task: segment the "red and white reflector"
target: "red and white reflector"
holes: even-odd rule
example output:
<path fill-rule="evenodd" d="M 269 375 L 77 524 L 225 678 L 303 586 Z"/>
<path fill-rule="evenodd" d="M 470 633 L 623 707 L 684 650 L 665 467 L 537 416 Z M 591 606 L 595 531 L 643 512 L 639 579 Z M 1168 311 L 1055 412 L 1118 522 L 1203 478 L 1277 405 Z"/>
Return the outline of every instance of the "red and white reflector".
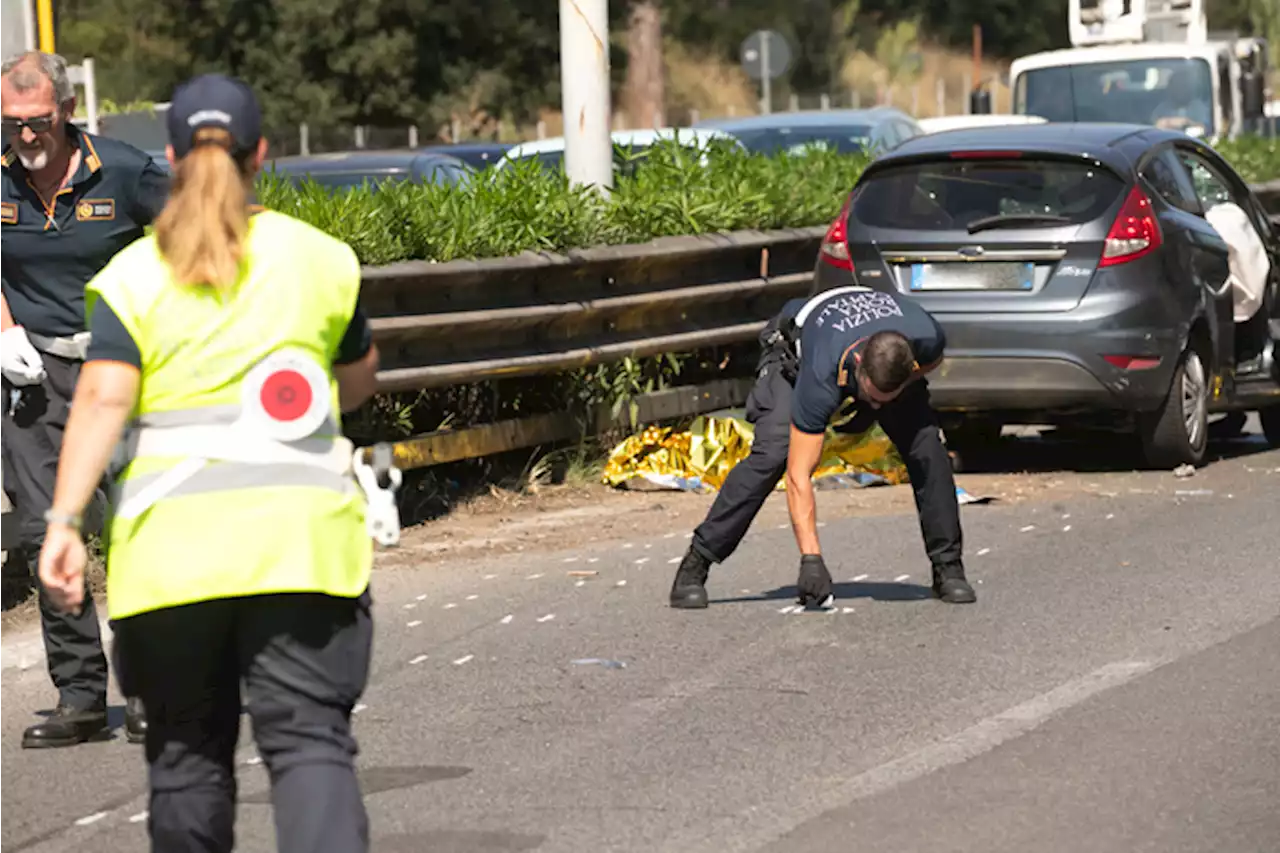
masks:
<path fill-rule="evenodd" d="M 300 352 L 286 350 L 274 353 L 259 362 L 246 376 L 242 386 L 242 421 L 257 432 L 278 441 L 295 441 L 312 435 L 324 424 L 330 413 L 330 386 L 328 374 L 320 365 Z"/>

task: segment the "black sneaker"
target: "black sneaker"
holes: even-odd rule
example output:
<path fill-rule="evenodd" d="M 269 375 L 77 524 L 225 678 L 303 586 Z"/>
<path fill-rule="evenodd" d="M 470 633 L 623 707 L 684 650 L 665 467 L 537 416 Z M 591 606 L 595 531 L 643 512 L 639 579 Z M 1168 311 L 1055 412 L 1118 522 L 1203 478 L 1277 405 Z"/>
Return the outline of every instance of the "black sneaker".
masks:
<path fill-rule="evenodd" d="M 945 602 L 955 604 L 976 602 L 976 593 L 966 579 L 963 564 L 959 562 L 933 567 L 933 591 L 938 598 Z"/>
<path fill-rule="evenodd" d="M 710 568 L 710 561 L 691 546 L 676 572 L 670 594 L 670 606 L 674 608 L 687 609 L 702 609 L 708 607 L 708 599 L 705 587 Z"/>

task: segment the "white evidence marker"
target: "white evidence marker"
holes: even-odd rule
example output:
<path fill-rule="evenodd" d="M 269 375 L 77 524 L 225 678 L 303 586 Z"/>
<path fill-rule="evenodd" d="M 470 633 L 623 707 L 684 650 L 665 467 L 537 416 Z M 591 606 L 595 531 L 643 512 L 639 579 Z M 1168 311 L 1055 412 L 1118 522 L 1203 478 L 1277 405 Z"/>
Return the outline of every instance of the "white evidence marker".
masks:
<path fill-rule="evenodd" d="M 421 654 L 410 660 L 410 665 L 415 665 L 419 664 L 427 659 L 429 655 Z"/>
<path fill-rule="evenodd" d="M 991 552 L 991 548 L 983 548 L 977 552 L 977 556 L 983 556 Z"/>
<path fill-rule="evenodd" d="M 553 614 L 548 614 L 538 618 L 536 621 L 540 623 L 544 623 L 553 620 L 556 616 Z"/>
<path fill-rule="evenodd" d="M 500 620 L 500 624 L 506 625 L 511 623 L 514 617 L 510 614 L 505 616 Z"/>
<path fill-rule="evenodd" d="M 470 661 L 474 658 L 474 655 L 470 654 L 452 661 L 454 665 L 462 665 Z"/>
<path fill-rule="evenodd" d="M 904 575 L 897 576 L 894 580 L 895 583 L 899 583 L 909 579 L 910 575 L 906 574 L 902 574 Z"/>
<path fill-rule="evenodd" d="M 127 819 L 131 823 L 138 823 L 147 819 L 150 812 L 145 810 L 141 812 L 131 816 Z"/>
<path fill-rule="evenodd" d="M 413 628 L 418 626 L 422 624 L 422 620 L 414 620 L 407 623 L 407 627 Z"/>
<path fill-rule="evenodd" d="M 98 821 L 107 816 L 108 812 L 104 811 L 102 811 L 80 818 L 75 821 L 75 825 L 80 826 L 88 826 Z"/>

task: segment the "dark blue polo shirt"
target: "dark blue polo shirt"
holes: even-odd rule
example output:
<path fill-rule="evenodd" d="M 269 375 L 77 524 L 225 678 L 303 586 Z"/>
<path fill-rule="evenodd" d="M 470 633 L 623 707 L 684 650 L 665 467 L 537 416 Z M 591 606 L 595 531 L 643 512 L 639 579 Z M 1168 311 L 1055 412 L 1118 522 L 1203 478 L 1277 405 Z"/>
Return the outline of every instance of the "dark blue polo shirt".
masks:
<path fill-rule="evenodd" d="M 934 365 L 944 355 L 945 333 L 937 321 L 909 297 L 861 288 L 848 288 L 815 297 L 808 306 L 800 326 L 800 363 L 792 400 L 792 422 L 799 431 L 811 434 L 823 433 L 831 419 L 846 398 L 859 399 L 852 363 L 846 362 L 848 381 L 844 385 L 839 381 L 840 363 L 849 347 L 881 331 L 897 331 L 909 340 L 917 362 L 922 366 Z M 783 307 L 783 315 L 795 318 L 806 304 L 805 300 L 794 300 Z"/>
<path fill-rule="evenodd" d="M 81 153 L 81 163 L 68 184 L 52 201 L 52 210 L 46 209 L 15 152 L 6 147 L 0 160 L 2 167 L 2 242 L 3 294 L 16 323 L 44 336 L 68 336 L 85 330 L 84 287 L 116 253 L 140 237 L 162 209 L 168 193 L 169 177 L 142 151 L 123 142 L 86 133 L 72 126 L 68 134 Z"/>

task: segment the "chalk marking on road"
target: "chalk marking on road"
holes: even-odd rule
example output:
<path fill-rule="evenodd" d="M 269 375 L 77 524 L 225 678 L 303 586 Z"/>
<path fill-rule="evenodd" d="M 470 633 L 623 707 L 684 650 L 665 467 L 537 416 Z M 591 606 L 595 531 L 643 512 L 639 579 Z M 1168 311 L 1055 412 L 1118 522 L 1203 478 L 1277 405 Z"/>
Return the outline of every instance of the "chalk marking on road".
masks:
<path fill-rule="evenodd" d="M 1068 532 L 1072 529 L 1072 525 L 1065 525 L 1063 528 L 1063 532 Z"/>
<path fill-rule="evenodd" d="M 778 609 L 777 612 L 781 614 L 789 614 L 797 605 L 788 605 Z"/>
<path fill-rule="evenodd" d="M 646 543 L 644 546 L 645 549 L 651 549 L 652 547 L 652 543 Z"/>
<path fill-rule="evenodd" d="M 149 811 L 145 810 L 129 817 L 128 820 L 131 823 L 138 823 L 147 819 L 149 815 Z"/>
<path fill-rule="evenodd" d="M 466 595 L 466 600 L 469 601 L 473 601 L 479 598 L 478 594 L 472 594 L 467 596 Z"/>
<path fill-rule="evenodd" d="M 407 610 L 416 608 L 417 604 L 413 602 L 403 604 L 403 609 Z"/>
<path fill-rule="evenodd" d="M 983 720 L 966 729 L 925 746 L 920 749 L 853 776 L 836 775 L 816 780 L 809 790 L 820 793 L 798 807 L 790 802 L 777 811 L 758 807 L 722 818 L 726 825 L 731 822 L 738 832 L 729 841 L 714 823 L 699 830 L 697 840 L 689 837 L 670 839 L 664 850 L 715 850 L 719 852 L 758 850 L 789 836 L 796 829 L 831 812 L 839 812 L 855 803 L 935 772 L 977 758 L 1004 743 L 1031 732 L 1055 716 L 1107 690 L 1119 687 L 1155 669 L 1158 662 L 1133 660 L 1114 662 Z M 760 827 L 759 832 L 743 831 L 749 823 Z"/>
<path fill-rule="evenodd" d="M 573 556 L 571 557 L 564 558 L 563 563 L 572 563 L 578 561 L 579 557 Z"/>
<path fill-rule="evenodd" d="M 1068 513 L 1061 515 L 1062 520 L 1070 519 L 1071 515 Z"/>
<path fill-rule="evenodd" d="M 491 580 L 497 578 L 496 574 L 486 574 L 488 575 L 484 575 L 483 579 L 486 580 Z"/>
<path fill-rule="evenodd" d="M 1107 514 L 1105 517 L 1106 520 L 1110 520 L 1115 518 L 1115 516 L 1112 512 L 1112 514 Z"/>
<path fill-rule="evenodd" d="M 506 625 L 511 623 L 514 618 L 512 614 L 508 614 L 500 620 L 500 624 Z"/>
<path fill-rule="evenodd" d="M 457 659 L 452 662 L 455 665 L 462 665 L 474 659 L 474 654 L 469 654 Z"/>
<path fill-rule="evenodd" d="M 663 538 L 665 539 L 669 539 L 674 538 L 677 534 L 673 532 L 665 534 L 664 534 Z"/>
<path fill-rule="evenodd" d="M 596 557 L 592 557 L 594 558 L 590 558 L 586 561 L 589 563 L 598 563 L 600 558 Z"/>
<path fill-rule="evenodd" d="M 854 582 L 859 582 L 867 579 L 870 575 L 863 573 L 865 574 L 860 574 L 856 576 L 851 580 Z"/>
<path fill-rule="evenodd" d="M 1034 530 L 1036 526 L 1034 525 L 1026 525 L 1020 529 L 1020 532 L 1028 532 Z"/>
<path fill-rule="evenodd" d="M 407 623 L 407 627 L 413 628 L 418 626 L 422 624 L 422 620 L 414 620 Z"/>
<path fill-rule="evenodd" d="M 624 543 L 622 546 L 623 549 L 630 549 L 634 547 L 632 543 Z"/>
<path fill-rule="evenodd" d="M 585 585 L 587 581 L 583 580 L 579 580 L 575 582 L 575 587 L 581 587 Z"/>
<path fill-rule="evenodd" d="M 415 597 L 417 601 L 422 601 L 426 599 L 428 595 L 424 593 L 419 595 Z"/>
<path fill-rule="evenodd" d="M 536 573 L 528 575 L 526 579 L 530 579 L 530 580 L 542 578 L 544 575 L 544 573 Z"/>
<path fill-rule="evenodd" d="M 910 578 L 910 574 L 903 574 L 896 577 L 895 576 L 894 583 L 900 583 Z"/>
<path fill-rule="evenodd" d="M 358 703 L 353 707 L 352 712 L 353 714 L 357 714 L 367 709 L 367 704 L 363 703 Z"/>
<path fill-rule="evenodd" d="M 624 579 L 618 581 L 615 585 L 617 587 L 622 587 L 626 585 L 627 581 Z"/>
<path fill-rule="evenodd" d="M 983 548 L 977 552 L 977 556 L 983 556 L 991 552 L 991 548 Z"/>
<path fill-rule="evenodd" d="M 75 825 L 80 826 L 88 826 L 104 818 L 109 814 L 105 811 L 101 811 L 96 813 L 80 818 L 75 821 Z"/>
<path fill-rule="evenodd" d="M 650 557 L 643 557 L 635 560 L 635 564 L 642 565 L 650 561 Z"/>
<path fill-rule="evenodd" d="M 428 659 L 428 655 L 422 654 L 417 656 L 410 660 L 410 665 L 415 665 L 419 664 Z"/>
<path fill-rule="evenodd" d="M 261 756 L 253 756 L 245 761 L 245 764 L 249 766 L 256 766 L 263 763 L 263 760 Z"/>
<path fill-rule="evenodd" d="M 854 607 L 842 607 L 839 611 L 843 614 L 848 614 L 854 612 Z"/>
<path fill-rule="evenodd" d="M 444 605 L 442 609 L 453 609 L 459 606 L 455 603 L 450 602 Z"/>
<path fill-rule="evenodd" d="M 553 620 L 556 616 L 553 614 L 548 614 L 538 618 L 536 621 L 540 623 L 544 623 Z"/>

